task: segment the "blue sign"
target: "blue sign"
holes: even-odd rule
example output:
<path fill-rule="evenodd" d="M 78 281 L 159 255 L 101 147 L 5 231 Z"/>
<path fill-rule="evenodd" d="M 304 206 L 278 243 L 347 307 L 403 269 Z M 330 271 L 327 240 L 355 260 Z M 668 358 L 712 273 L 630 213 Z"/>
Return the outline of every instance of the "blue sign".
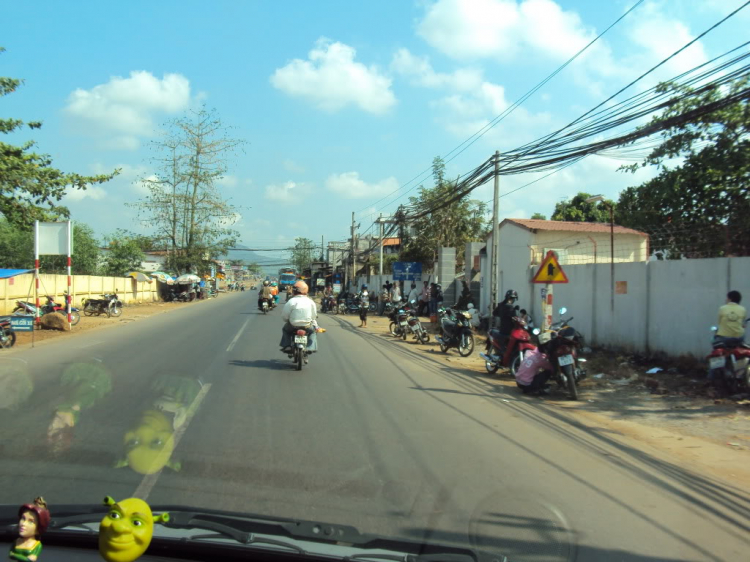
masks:
<path fill-rule="evenodd" d="M 34 330 L 34 325 L 35 317 L 30 315 L 15 315 L 11 317 L 11 326 L 14 332 L 29 332 Z"/>
<path fill-rule="evenodd" d="M 422 264 L 417 262 L 394 262 L 392 265 L 393 279 L 399 281 L 421 281 L 422 273 Z"/>

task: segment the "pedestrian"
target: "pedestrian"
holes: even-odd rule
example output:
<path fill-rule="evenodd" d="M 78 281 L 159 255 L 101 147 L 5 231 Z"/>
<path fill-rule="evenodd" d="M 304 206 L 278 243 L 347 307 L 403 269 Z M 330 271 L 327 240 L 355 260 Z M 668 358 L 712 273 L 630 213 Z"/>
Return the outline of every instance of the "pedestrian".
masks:
<path fill-rule="evenodd" d="M 416 283 L 412 282 L 411 289 L 407 298 L 407 303 L 411 306 L 416 306 L 419 297 L 419 293 L 417 289 Z"/>
<path fill-rule="evenodd" d="M 360 327 L 367 327 L 367 315 L 369 307 L 369 294 L 367 285 L 363 283 L 362 289 L 358 296 L 359 300 L 359 315 L 361 322 Z"/>
<path fill-rule="evenodd" d="M 433 282 L 430 284 L 429 301 L 429 311 L 430 317 L 436 316 L 438 307 L 438 299 L 439 293 L 437 284 Z"/>
<path fill-rule="evenodd" d="M 387 303 L 390 302 L 390 294 L 388 290 L 386 285 L 384 284 L 381 291 L 379 307 L 379 315 L 382 316 Z"/>
<path fill-rule="evenodd" d="M 386 281 L 385 285 L 387 290 L 389 293 L 390 295 L 393 285 L 390 281 L 391 280 L 386 280 Z"/>
<path fill-rule="evenodd" d="M 428 281 L 423 281 L 423 287 L 420 294 L 419 301 L 418 314 L 419 316 L 423 315 L 425 311 L 428 307 L 429 301 L 429 286 Z"/>
<path fill-rule="evenodd" d="M 397 281 L 392 285 L 391 294 L 391 299 L 395 306 L 399 306 L 399 304 L 402 298 L 401 292 Z"/>

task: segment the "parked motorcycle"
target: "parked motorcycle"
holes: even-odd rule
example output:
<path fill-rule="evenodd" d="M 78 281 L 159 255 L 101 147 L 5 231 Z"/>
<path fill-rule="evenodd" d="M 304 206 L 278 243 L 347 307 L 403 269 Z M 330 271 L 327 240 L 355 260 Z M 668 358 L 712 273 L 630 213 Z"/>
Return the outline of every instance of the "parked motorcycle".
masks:
<path fill-rule="evenodd" d="M 27 315 L 31 315 L 36 316 L 36 312 L 37 312 L 35 304 L 28 301 L 16 301 L 16 305 L 13 311 L 14 315 L 20 314 Z"/>
<path fill-rule="evenodd" d="M 523 362 L 526 352 L 537 349 L 537 346 L 531 343 L 531 339 L 527 323 L 519 317 L 513 317 L 513 328 L 507 342 L 504 342 L 499 330 L 495 329 L 489 330 L 487 339 L 485 343 L 485 353 L 480 353 L 480 357 L 484 359 L 487 372 L 491 374 L 495 373 L 500 366 L 509 368 L 513 378 Z"/>
<path fill-rule="evenodd" d="M 578 349 L 583 347 L 578 333 L 569 323 L 573 320 L 572 316 L 568 320 L 561 320 L 553 325 L 549 331 L 540 332 L 538 328 L 533 331 L 539 336 L 540 349 L 547 354 L 549 360 L 553 367 L 553 376 L 559 387 L 567 389 L 571 399 L 578 400 L 578 383 L 586 377 L 586 371 L 580 366 L 587 361 L 578 357 Z M 561 308 L 559 312 L 561 316 L 567 312 L 567 308 Z"/>
<path fill-rule="evenodd" d="M 441 307 L 438 312 L 441 335 L 436 338 L 439 344 L 441 352 L 446 353 L 451 348 L 456 348 L 462 357 L 468 356 L 473 352 L 475 343 L 470 322 L 471 316 L 468 312 L 460 311 Z"/>
<path fill-rule="evenodd" d="M 118 317 L 122 314 L 122 303 L 119 299 L 117 293 L 112 294 L 103 294 L 101 299 L 84 299 L 83 309 L 84 315 L 89 316 L 105 314 L 109 317 L 113 316 Z"/>
<path fill-rule="evenodd" d="M 45 314 L 53 312 L 59 312 L 67 317 L 67 305 L 61 305 L 55 302 L 53 297 L 46 296 L 47 301 L 41 310 L 42 314 Z M 71 306 L 71 325 L 73 326 L 77 325 L 80 320 L 80 311 L 77 307 Z"/>
<path fill-rule="evenodd" d="M 426 331 L 419 318 L 415 306 L 417 301 L 412 301 L 407 320 L 408 326 L 411 332 L 414 336 L 414 339 L 426 345 L 430 340 L 430 336 Z"/>
<path fill-rule="evenodd" d="M 402 337 L 405 342 L 409 328 L 408 326 L 409 312 L 405 309 L 399 308 L 393 310 L 389 315 L 390 322 L 389 326 L 389 330 L 392 335 L 396 337 Z"/>
<path fill-rule="evenodd" d="M 746 345 L 738 338 L 733 338 L 728 341 L 714 339 L 712 352 L 707 356 L 708 366 L 708 378 L 719 391 L 731 395 L 747 392 L 750 387 L 750 346 Z M 748 317 L 743 324 L 747 325 L 750 320 Z M 717 332 L 717 327 L 712 327 L 713 332 Z"/>
<path fill-rule="evenodd" d="M 10 316 L 0 317 L 0 348 L 12 348 L 16 341 L 16 334 L 12 328 Z"/>

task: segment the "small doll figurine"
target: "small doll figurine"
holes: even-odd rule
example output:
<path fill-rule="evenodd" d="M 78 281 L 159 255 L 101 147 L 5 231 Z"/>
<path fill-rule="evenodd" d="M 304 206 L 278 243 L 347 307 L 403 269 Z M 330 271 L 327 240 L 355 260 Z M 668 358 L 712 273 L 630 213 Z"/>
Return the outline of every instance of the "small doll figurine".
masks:
<path fill-rule="evenodd" d="M 50 523 L 50 514 L 46 503 L 42 497 L 37 497 L 32 504 L 24 504 L 19 509 L 19 525 L 18 527 L 19 537 L 12 546 L 9 553 L 9 559 L 19 561 L 25 562 L 29 561 L 33 562 L 37 561 L 42 549 L 42 544 L 39 539 Z"/>
<path fill-rule="evenodd" d="M 151 542 L 155 523 L 165 523 L 169 521 L 169 513 L 163 513 L 157 516 L 153 515 L 150 506 L 142 500 L 137 498 L 130 498 L 117 502 L 107 495 L 103 503 L 111 509 L 101 522 L 99 532 L 99 552 L 106 562 L 132 562 L 138 559 L 147 549 Z"/>

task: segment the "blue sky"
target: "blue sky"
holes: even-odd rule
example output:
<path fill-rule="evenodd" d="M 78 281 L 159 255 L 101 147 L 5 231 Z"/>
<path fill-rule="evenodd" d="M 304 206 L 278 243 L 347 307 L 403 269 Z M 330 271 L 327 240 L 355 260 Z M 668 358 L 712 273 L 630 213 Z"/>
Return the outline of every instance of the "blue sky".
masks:
<path fill-rule="evenodd" d="M 124 205 L 143 196 L 138 179 L 152 174 L 149 144 L 167 120 L 203 102 L 248 143 L 244 153 L 233 159 L 221 189 L 244 211 L 236 226 L 244 245 L 255 248 L 287 247 L 295 236 L 329 240 L 346 239 L 353 210 L 365 233 L 378 212 L 387 213 L 406 201 L 414 182 L 382 202 L 375 203 L 428 168 L 434 156 L 448 153 L 523 94 L 628 9 L 636 0 L 534 0 L 222 1 L 181 1 L 149 2 L 6 2 L 0 73 L 27 81 L 19 91 L 2 99 L 2 115 L 45 122 L 42 130 L 13 136 L 13 143 L 32 137 L 62 170 L 90 173 L 122 168 L 122 175 L 103 186 L 65 197 L 74 219 L 89 223 L 100 236 L 119 227 L 142 231 L 133 211 Z M 449 177 L 469 171 L 497 150 L 509 149 L 559 127 L 599 102 L 741 4 L 740 0 L 647 0 L 608 33 L 605 38 L 495 128 L 447 165 Z M 622 161 L 595 156 L 501 200 L 501 217 L 527 217 L 537 211 L 549 215 L 555 203 L 582 190 L 615 197 L 620 190 L 650 177 L 647 169 L 633 177 L 615 171 Z M 721 53 L 747 39 L 748 8 L 679 57 L 648 83 L 669 77 Z M 535 175 L 502 178 L 501 193 L 531 181 Z M 492 187 L 488 184 L 475 192 L 476 199 L 490 200 Z"/>

